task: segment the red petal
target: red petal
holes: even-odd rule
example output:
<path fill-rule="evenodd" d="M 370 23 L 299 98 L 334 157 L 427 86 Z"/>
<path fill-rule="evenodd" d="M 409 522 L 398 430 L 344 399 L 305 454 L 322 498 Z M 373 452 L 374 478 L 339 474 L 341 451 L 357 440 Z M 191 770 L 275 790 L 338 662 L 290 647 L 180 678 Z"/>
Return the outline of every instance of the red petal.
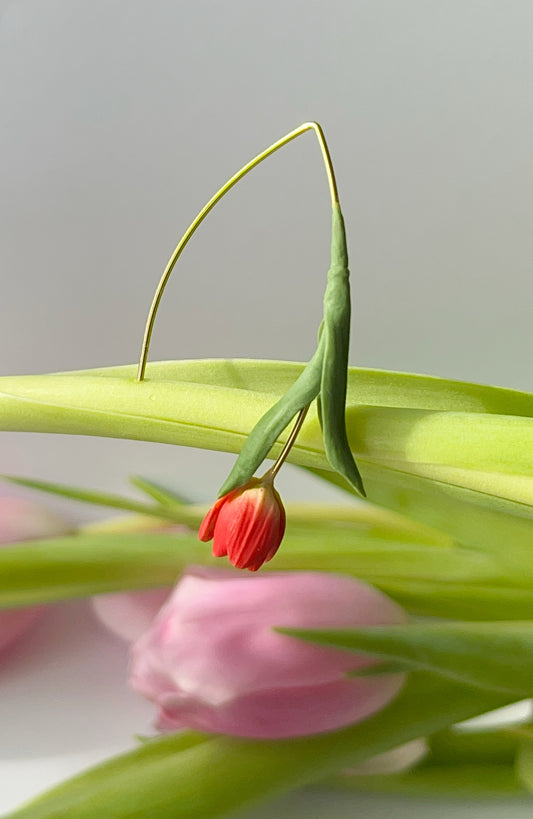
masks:
<path fill-rule="evenodd" d="M 226 502 L 227 496 L 224 496 L 215 502 L 207 513 L 202 522 L 199 529 L 198 536 L 199 540 L 203 542 L 207 542 L 213 539 L 217 519 L 222 505 Z"/>

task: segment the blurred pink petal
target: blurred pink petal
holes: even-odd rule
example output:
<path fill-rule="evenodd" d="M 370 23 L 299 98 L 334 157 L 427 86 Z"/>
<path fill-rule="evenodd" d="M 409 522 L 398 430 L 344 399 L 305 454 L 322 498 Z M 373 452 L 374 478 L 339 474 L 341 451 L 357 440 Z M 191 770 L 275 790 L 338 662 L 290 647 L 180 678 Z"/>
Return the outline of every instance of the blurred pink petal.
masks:
<path fill-rule="evenodd" d="M 372 664 L 370 658 L 334 648 L 318 646 L 275 632 L 272 627 L 350 627 L 406 622 L 403 610 L 374 588 L 348 577 L 310 572 L 270 573 L 251 576 L 224 569 L 192 568 L 185 573 L 149 630 L 137 641 L 132 651 L 131 685 L 159 706 L 158 726 L 164 731 L 186 727 L 241 736 L 264 738 L 288 737 L 333 730 L 363 719 L 386 705 L 402 687 L 404 674 L 348 678 L 345 673 Z"/>
<path fill-rule="evenodd" d="M 170 593 L 170 588 L 143 591 L 105 594 L 94 597 L 92 603 L 94 612 L 101 623 L 117 636 L 126 641 L 131 642 L 137 639 L 142 633 L 146 631 Z"/>
<path fill-rule="evenodd" d="M 98 595 L 92 598 L 93 611 L 102 624 L 114 634 L 127 642 L 135 641 L 148 628 L 163 604 L 170 595 L 171 589 L 167 587 L 140 591 L 122 592 Z M 157 531 L 181 535 L 190 531 L 187 527 L 179 524 L 171 525 L 166 521 L 138 516 L 105 521 L 105 531 L 135 532 L 139 533 Z M 98 529 L 102 530 L 102 525 L 98 523 Z"/>

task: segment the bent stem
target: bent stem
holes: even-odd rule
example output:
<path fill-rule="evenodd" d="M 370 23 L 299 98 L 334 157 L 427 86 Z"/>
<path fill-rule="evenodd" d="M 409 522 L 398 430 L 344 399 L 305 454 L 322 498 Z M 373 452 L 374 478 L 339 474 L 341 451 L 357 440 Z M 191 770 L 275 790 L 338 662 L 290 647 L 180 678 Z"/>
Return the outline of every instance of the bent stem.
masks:
<path fill-rule="evenodd" d="M 293 428 L 283 448 L 275 462 L 266 472 L 261 479 L 263 481 L 268 481 L 272 482 L 286 459 L 299 433 L 309 409 L 309 404 L 301 409 Z"/>
<path fill-rule="evenodd" d="M 186 245 L 204 219 L 221 198 L 242 178 L 265 159 L 290 142 L 306 132 L 312 130 L 317 138 L 326 170 L 331 200 L 333 208 L 339 203 L 336 181 L 329 151 L 322 129 L 317 122 L 306 122 L 274 143 L 247 163 L 220 188 L 201 210 L 190 225 L 176 247 L 169 260 L 156 290 L 147 318 L 137 374 L 137 381 L 141 382 L 144 378 L 150 343 L 156 316 L 164 290 L 176 263 Z"/>

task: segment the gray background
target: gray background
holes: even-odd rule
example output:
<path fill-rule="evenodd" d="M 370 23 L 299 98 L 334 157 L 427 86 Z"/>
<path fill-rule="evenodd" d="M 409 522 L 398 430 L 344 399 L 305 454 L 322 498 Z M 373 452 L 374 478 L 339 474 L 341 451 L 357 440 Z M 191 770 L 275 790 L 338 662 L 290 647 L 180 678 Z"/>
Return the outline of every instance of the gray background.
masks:
<path fill-rule="evenodd" d="M 423 372 L 531 390 L 531 353 L 533 145 L 533 4 L 528 0 L 367 0 L 272 0 L 268 3 L 146 0 L 13 0 L 0 3 L 0 373 L 32 373 L 133 362 L 138 356 L 145 316 L 158 278 L 176 242 L 203 203 L 243 162 L 307 118 L 322 122 L 333 154 L 348 232 L 355 307 L 351 353 L 352 364 Z M 262 165 L 216 208 L 186 250 L 169 285 L 154 335 L 151 359 L 226 356 L 306 360 L 313 352 L 328 261 L 329 201 L 319 151 L 308 134 Z M 171 481 L 203 501 L 214 495 L 233 457 L 133 442 L 3 434 L 1 470 L 110 489 L 122 488 L 130 472 Z M 286 496 L 330 498 L 331 494 L 286 466 L 278 483 Z M 277 815 L 331 816 L 330 804 L 295 798 L 277 807 Z M 351 816 L 357 805 L 369 816 L 390 816 L 390 802 L 339 800 L 339 816 Z M 473 817 L 477 809 L 458 805 L 443 815 Z"/>
<path fill-rule="evenodd" d="M 176 242 L 203 203 L 246 160 L 304 120 L 317 118 L 326 130 L 336 168 L 350 244 L 354 305 L 351 363 L 407 370 L 530 389 L 533 230 L 532 2 L 339 1 L 214 2 L 17 0 L 0 5 L 1 180 L 0 215 L 1 336 L 0 373 L 31 373 L 132 362 L 138 357 L 145 318 L 157 280 Z M 309 133 L 274 156 L 244 181 L 212 212 L 181 258 L 160 310 L 151 352 L 152 359 L 228 356 L 306 360 L 313 352 L 328 261 L 330 201 L 315 139 Z M 197 497 L 208 499 L 219 485 L 233 458 L 146 444 L 3 435 L 3 470 L 118 489 L 129 472 L 141 472 L 189 487 Z M 280 488 L 305 495 L 314 489 L 285 470 Z"/>

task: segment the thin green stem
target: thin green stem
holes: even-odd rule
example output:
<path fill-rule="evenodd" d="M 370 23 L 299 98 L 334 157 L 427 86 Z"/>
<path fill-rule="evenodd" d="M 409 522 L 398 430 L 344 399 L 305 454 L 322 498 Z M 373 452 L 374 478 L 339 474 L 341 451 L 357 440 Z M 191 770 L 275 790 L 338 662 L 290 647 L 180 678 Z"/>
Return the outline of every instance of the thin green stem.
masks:
<path fill-rule="evenodd" d="M 262 480 L 268 480 L 273 481 L 287 457 L 298 435 L 306 416 L 310 405 L 308 404 L 301 409 L 293 428 L 280 454 L 273 465 L 263 476 Z"/>
<path fill-rule="evenodd" d="M 242 178 L 250 171 L 272 154 L 307 131 L 312 130 L 316 135 L 322 155 L 327 175 L 332 205 L 338 204 L 338 195 L 335 177 L 328 147 L 322 130 L 319 124 L 315 122 L 306 122 L 274 143 L 247 163 L 220 188 L 201 210 L 190 225 L 173 252 L 169 260 L 156 290 L 147 319 L 138 368 L 137 379 L 140 383 L 144 378 L 150 343 L 157 312 L 164 290 L 176 263 L 186 245 L 204 219 L 221 198 Z"/>

